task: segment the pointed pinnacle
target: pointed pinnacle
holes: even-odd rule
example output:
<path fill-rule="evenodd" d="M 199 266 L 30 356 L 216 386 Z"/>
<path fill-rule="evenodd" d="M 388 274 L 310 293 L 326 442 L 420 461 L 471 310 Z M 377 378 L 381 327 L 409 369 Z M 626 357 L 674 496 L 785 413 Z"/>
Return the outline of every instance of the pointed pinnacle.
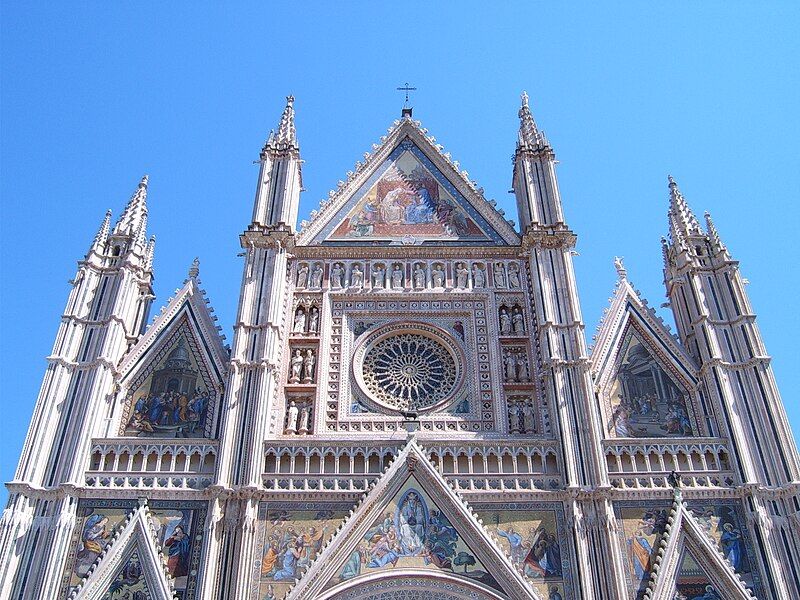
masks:
<path fill-rule="evenodd" d="M 114 228 L 113 233 L 120 235 L 138 235 L 143 219 L 146 225 L 147 207 L 147 190 L 149 178 L 146 174 L 140 181 L 135 192 L 134 192 Z"/>
<path fill-rule="evenodd" d="M 150 239 L 147 246 L 146 253 L 146 268 L 151 270 L 153 262 L 156 240 L 156 235 L 151 235 Z"/>
<path fill-rule="evenodd" d="M 720 237 L 717 229 L 712 220 L 711 214 L 707 211 L 704 214 L 707 231 L 712 244 L 716 251 L 726 251 L 727 249 Z"/>
<path fill-rule="evenodd" d="M 294 122 L 295 112 L 293 106 L 294 100 L 294 96 L 290 95 L 286 97 L 287 104 L 282 114 L 275 141 L 278 144 L 297 147 L 296 131 Z"/>
<path fill-rule="evenodd" d="M 520 121 L 520 126 L 518 136 L 518 147 L 525 146 L 537 146 L 543 142 L 543 138 L 536 125 L 529 107 L 529 98 L 527 92 L 523 91 L 521 95 L 521 106 L 518 113 Z"/>
<path fill-rule="evenodd" d="M 673 241 L 677 241 L 686 237 L 696 235 L 703 235 L 701 228 L 695 216 L 690 209 L 686 201 L 673 177 L 669 174 L 668 178 L 670 194 L 670 205 L 668 214 L 670 225 L 670 232 L 673 237 Z"/>
<path fill-rule="evenodd" d="M 195 257 L 189 269 L 188 274 L 189 279 L 196 279 L 199 275 L 199 258 Z"/>
<path fill-rule="evenodd" d="M 92 245 L 92 249 L 99 250 L 106 242 L 109 232 L 112 213 L 111 209 L 108 209 L 105 214 L 104 218 L 94 238 Z"/>

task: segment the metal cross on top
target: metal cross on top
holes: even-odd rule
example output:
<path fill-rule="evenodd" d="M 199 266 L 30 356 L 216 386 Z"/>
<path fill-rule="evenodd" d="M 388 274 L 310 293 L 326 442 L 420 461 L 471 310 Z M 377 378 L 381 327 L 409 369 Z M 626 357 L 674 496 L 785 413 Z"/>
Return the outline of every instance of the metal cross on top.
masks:
<path fill-rule="evenodd" d="M 396 89 L 399 91 L 405 92 L 405 101 L 404 106 L 407 106 L 409 102 L 409 92 L 411 91 L 415 91 L 418 89 L 415 87 L 410 87 L 408 82 L 407 81 L 403 87 L 397 87 Z"/>

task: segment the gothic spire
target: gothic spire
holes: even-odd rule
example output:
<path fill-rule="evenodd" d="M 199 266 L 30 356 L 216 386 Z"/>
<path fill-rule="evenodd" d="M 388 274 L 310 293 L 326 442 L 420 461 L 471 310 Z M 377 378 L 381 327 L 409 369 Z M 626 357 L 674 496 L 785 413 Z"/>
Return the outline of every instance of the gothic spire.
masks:
<path fill-rule="evenodd" d="M 271 131 L 267 141 L 262 151 L 262 155 L 269 150 L 278 151 L 299 148 L 296 137 L 295 118 L 295 113 L 293 105 L 294 101 L 294 96 L 290 95 L 286 97 L 286 105 L 282 114 L 278 127 L 277 132 Z"/>
<path fill-rule="evenodd" d="M 694 214 L 693 214 L 673 177 L 668 175 L 670 195 L 670 205 L 668 215 L 670 227 L 670 232 L 673 242 L 678 242 L 692 236 L 702 236 L 703 234 L 698 221 Z"/>
<path fill-rule="evenodd" d="M 116 224 L 113 231 L 113 235 L 143 235 L 147 217 L 147 196 L 148 176 L 144 175 L 141 180 Z"/>
<path fill-rule="evenodd" d="M 109 208 L 105 214 L 104 218 L 95 236 L 92 244 L 90 250 L 100 253 L 107 240 L 110 228 L 110 223 L 112 212 Z"/>
<path fill-rule="evenodd" d="M 529 98 L 527 92 L 523 91 L 521 95 L 521 106 L 518 113 L 520 121 L 520 125 L 518 137 L 518 147 L 535 147 L 546 142 L 542 132 L 539 131 L 531 113 L 529 106 Z"/>

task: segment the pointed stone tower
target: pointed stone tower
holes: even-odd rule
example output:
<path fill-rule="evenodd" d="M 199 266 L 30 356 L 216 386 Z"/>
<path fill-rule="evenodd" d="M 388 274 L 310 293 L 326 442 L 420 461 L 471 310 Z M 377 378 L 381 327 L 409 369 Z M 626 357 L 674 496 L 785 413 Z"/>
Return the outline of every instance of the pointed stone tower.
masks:
<path fill-rule="evenodd" d="M 704 393 L 721 418 L 725 435 L 729 438 L 736 471 L 745 491 L 743 499 L 756 536 L 762 546 L 766 585 L 777 597 L 791 589 L 787 597 L 800 596 L 800 577 L 793 565 L 800 538 L 796 525 L 800 506 L 796 495 L 791 501 L 786 495 L 800 480 L 800 466 L 796 448 L 766 350 L 745 287 L 738 262 L 731 257 L 710 217 L 706 214 L 707 231 L 703 231 L 674 180 L 669 177 L 670 205 L 669 212 L 670 238 L 664 245 L 664 278 L 681 341 L 699 364 L 703 375 Z"/>
<path fill-rule="evenodd" d="M 14 481 L 9 484 L 9 507 L 3 515 L 0 556 L 11 567 L 0 571 L 0 595 L 5 597 L 52 598 L 57 596 L 63 563 L 69 550 L 68 543 L 75 521 L 78 497 L 73 491 L 81 486 L 91 438 L 100 432 L 108 415 L 108 398 L 113 385 L 115 366 L 141 332 L 148 315 L 152 298 L 152 246 L 146 239 L 148 178 L 144 176 L 115 226 L 110 232 L 111 212 L 107 213 L 84 259 L 79 262 L 44 379 Z M 63 493 L 50 498 L 40 498 L 30 490 L 61 488 Z"/>

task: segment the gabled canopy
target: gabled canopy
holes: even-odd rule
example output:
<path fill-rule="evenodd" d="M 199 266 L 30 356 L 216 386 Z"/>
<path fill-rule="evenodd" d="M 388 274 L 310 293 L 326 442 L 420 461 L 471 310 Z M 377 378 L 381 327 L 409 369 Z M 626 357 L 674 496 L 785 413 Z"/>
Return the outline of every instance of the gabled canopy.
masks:
<path fill-rule="evenodd" d="M 453 162 L 418 123 L 405 116 L 393 126 L 363 164 L 357 162 L 356 169 L 323 206 L 321 210 L 312 212 L 313 220 L 300 232 L 298 245 L 421 244 L 471 244 L 518 245 L 520 238 L 510 223 L 484 198 L 481 190 L 469 180 L 466 171 L 459 171 L 457 162 Z"/>
<path fill-rule="evenodd" d="M 174 598 L 172 579 L 167 571 L 164 558 L 151 521 L 146 501 L 144 499 L 139 506 L 130 513 L 125 524 L 106 547 L 85 578 L 70 595 L 70 600 L 103 600 L 109 597 L 133 597 L 134 593 L 138 592 L 149 600 L 170 600 Z"/>
<path fill-rule="evenodd" d="M 618 279 L 611 302 L 598 329 L 591 357 L 591 371 L 605 419 L 608 423 L 612 422 L 618 407 L 615 403 L 624 397 L 622 390 L 618 389 L 623 370 L 635 369 L 652 371 L 656 381 L 653 392 L 658 397 L 650 401 L 649 410 L 667 410 L 667 404 L 679 405 L 675 413 L 686 412 L 680 416 L 682 433 L 688 435 L 701 433 L 704 425 L 691 416 L 698 414 L 694 394 L 698 381 L 697 368 L 693 360 L 667 328 L 663 322 L 639 295 L 628 280 L 626 272 L 618 258 Z M 663 434 L 649 431 L 644 433 L 630 434 L 636 437 L 658 437 Z M 628 437 L 623 428 L 617 436 Z M 639 368 L 632 365 L 636 360 L 640 363 Z M 624 398 L 631 402 L 635 398 Z"/>
<path fill-rule="evenodd" d="M 522 576 L 515 569 L 499 545 L 460 496 L 455 493 L 429 461 L 413 437 L 380 479 L 372 487 L 300 580 L 287 596 L 287 600 L 314 598 L 321 600 L 371 596 L 367 588 L 379 585 L 397 587 L 408 585 L 428 587 L 431 592 L 440 585 L 470 593 L 470 597 L 491 599 L 510 598 L 516 600 L 539 598 Z"/>
<path fill-rule="evenodd" d="M 120 397 L 125 404 L 121 420 L 121 430 L 125 428 L 132 414 L 131 399 L 154 374 L 173 358 L 185 360 L 187 370 L 196 371 L 197 389 L 208 393 L 209 402 L 204 406 L 204 410 L 221 397 L 228 363 L 228 353 L 223 344 L 224 339 L 215 323 L 211 308 L 199 283 L 197 261 L 190 270 L 189 277 L 122 360 L 119 367 Z M 204 420 L 205 433 L 194 431 L 192 435 L 199 437 L 213 437 L 214 418 Z M 215 406 L 211 406 L 209 414 L 213 416 Z"/>
<path fill-rule="evenodd" d="M 721 555 L 714 541 L 708 537 L 683 501 L 680 491 L 676 489 L 675 499 L 671 511 L 666 531 L 661 543 L 657 559 L 653 566 L 651 579 L 643 600 L 674 600 L 681 587 L 683 579 L 688 572 L 704 574 L 706 579 L 701 585 L 709 599 L 742 600 L 752 600 L 753 596 L 727 560 Z"/>

